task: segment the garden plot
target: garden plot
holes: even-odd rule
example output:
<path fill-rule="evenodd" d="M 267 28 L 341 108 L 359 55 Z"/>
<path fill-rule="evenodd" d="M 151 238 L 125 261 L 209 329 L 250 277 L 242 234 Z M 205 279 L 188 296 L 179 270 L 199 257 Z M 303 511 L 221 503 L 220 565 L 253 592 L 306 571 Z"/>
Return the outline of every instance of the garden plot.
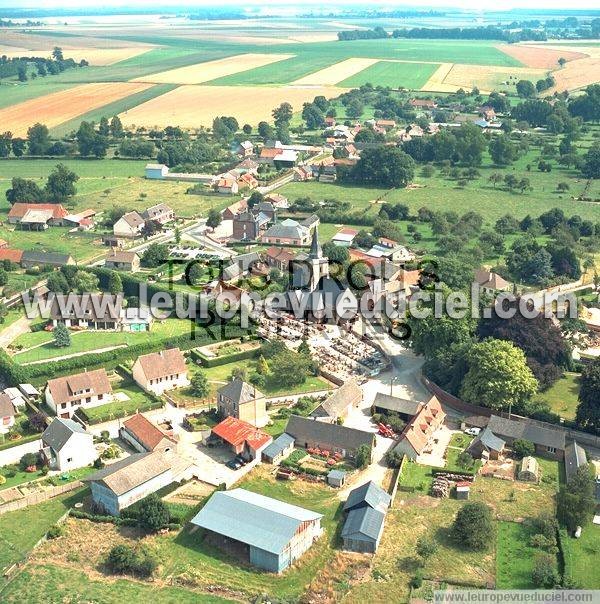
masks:
<path fill-rule="evenodd" d="M 259 54 L 249 53 L 187 66 L 136 78 L 132 81 L 159 83 L 188 84 L 199 84 L 223 77 L 249 70 L 294 57 L 292 54 Z"/>

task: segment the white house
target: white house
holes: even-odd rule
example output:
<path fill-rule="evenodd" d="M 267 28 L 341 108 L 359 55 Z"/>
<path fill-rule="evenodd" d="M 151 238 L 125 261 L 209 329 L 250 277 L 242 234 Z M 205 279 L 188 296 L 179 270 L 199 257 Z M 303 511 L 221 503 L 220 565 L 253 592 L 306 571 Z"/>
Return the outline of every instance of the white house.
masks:
<path fill-rule="evenodd" d="M 113 235 L 120 238 L 134 238 L 140 236 L 141 232 L 145 225 L 145 221 L 141 215 L 135 211 L 124 214 L 113 226 Z"/>
<path fill-rule="evenodd" d="M 5 394 L 0 394 L 0 434 L 6 434 L 15 423 L 15 418 L 16 412 L 13 404 L 9 396 Z"/>
<path fill-rule="evenodd" d="M 166 391 L 189 386 L 190 382 L 188 378 L 185 360 L 179 348 L 175 348 L 140 356 L 133 365 L 132 372 L 134 380 L 145 390 L 160 396 Z"/>
<path fill-rule="evenodd" d="M 108 403 L 113 400 L 112 388 L 105 370 L 99 369 L 97 370 L 53 379 L 48 381 L 45 393 L 46 402 L 52 411 L 59 417 L 69 419 L 80 406 L 84 409 L 94 407 Z"/>
<path fill-rule="evenodd" d="M 124 509 L 147 496 L 170 484 L 174 481 L 171 465 L 165 456 L 160 451 L 151 453 L 137 453 L 109 465 L 83 480 L 90 484 L 93 503 L 95 507 L 111 515 L 117 515 Z"/>
<path fill-rule="evenodd" d="M 93 442 L 93 435 L 89 433 L 78 423 L 69 419 L 55 418 L 42 435 L 42 453 L 52 470 L 67 471 L 90 465 L 97 459 L 98 455 Z"/>

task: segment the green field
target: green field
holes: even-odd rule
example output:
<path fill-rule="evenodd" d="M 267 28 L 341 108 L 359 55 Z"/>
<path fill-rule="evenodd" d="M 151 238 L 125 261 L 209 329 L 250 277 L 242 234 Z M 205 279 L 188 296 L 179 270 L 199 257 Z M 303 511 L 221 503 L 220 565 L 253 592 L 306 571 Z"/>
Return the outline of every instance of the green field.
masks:
<path fill-rule="evenodd" d="M 533 568 L 533 557 L 539 551 L 527 545 L 531 535 L 526 525 L 513 522 L 499 522 L 497 536 L 496 567 L 496 589 L 533 589 L 531 575 Z"/>
<path fill-rule="evenodd" d="M 440 64 L 414 63 L 398 63 L 387 61 L 380 61 L 349 78 L 338 83 L 337 85 L 343 87 L 359 87 L 365 84 L 370 83 L 374 85 L 387 86 L 395 88 L 420 89 L 435 72 Z"/>
<path fill-rule="evenodd" d="M 581 537 L 578 539 L 568 536 L 563 537 L 562 543 L 565 549 L 565 566 L 566 570 L 571 576 L 578 588 L 595 589 L 600 589 L 600 565 L 598 565 L 598 558 L 600 554 L 600 525 L 589 524 L 583 529 Z"/>
<path fill-rule="evenodd" d="M 549 404 L 551 411 L 566 419 L 571 420 L 575 418 L 578 403 L 578 399 L 580 384 L 580 374 L 566 372 L 564 376 L 557 381 L 547 390 L 538 394 L 536 400 L 545 402 Z"/>

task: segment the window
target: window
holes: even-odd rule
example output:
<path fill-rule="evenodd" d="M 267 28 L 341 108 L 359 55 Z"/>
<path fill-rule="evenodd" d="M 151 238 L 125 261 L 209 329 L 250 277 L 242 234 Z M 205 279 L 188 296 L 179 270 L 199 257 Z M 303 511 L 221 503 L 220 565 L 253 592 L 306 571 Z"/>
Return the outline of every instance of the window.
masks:
<path fill-rule="evenodd" d="M 556 448 L 554 447 L 547 447 L 547 451 L 550 453 L 556 453 Z"/>
<path fill-rule="evenodd" d="M 73 460 L 73 458 L 67 458 L 67 463 L 71 463 Z"/>

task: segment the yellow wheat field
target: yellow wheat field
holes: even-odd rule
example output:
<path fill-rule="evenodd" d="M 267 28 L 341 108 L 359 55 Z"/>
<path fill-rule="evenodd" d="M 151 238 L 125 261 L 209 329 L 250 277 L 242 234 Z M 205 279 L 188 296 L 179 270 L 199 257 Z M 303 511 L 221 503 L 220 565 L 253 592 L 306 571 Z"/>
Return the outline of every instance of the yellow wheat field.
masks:
<path fill-rule="evenodd" d="M 121 83 L 93 83 L 85 84 L 26 101 L 0 110 L 0 121 L 3 131 L 9 131 L 18 137 L 26 134 L 28 127 L 38 122 L 42 123 L 51 128 L 82 115 L 87 112 L 141 91 L 149 87 L 149 84 L 119 82 Z"/>
<path fill-rule="evenodd" d="M 198 84 L 206 82 L 222 77 L 253 69 L 293 57 L 291 54 L 255 54 L 249 53 L 187 66 L 136 78 L 132 81 L 139 81 L 157 83 L 190 84 Z"/>
<path fill-rule="evenodd" d="M 315 96 L 322 95 L 330 98 L 338 96 L 348 90 L 344 88 L 312 86 L 308 87 L 292 86 L 270 87 L 220 86 L 189 86 L 180 87 L 150 100 L 120 115 L 121 120 L 128 126 L 162 127 L 175 124 L 188 128 L 194 128 L 202 126 L 211 126 L 214 118 L 222 115 L 235 116 L 241 124 L 246 123 L 256 125 L 259 121 L 272 119 L 271 112 L 273 108 L 284 102 L 289 102 L 297 112 L 301 110 L 304 102 L 312 101 Z"/>
<path fill-rule="evenodd" d="M 293 82 L 292 85 L 334 85 L 360 72 L 378 62 L 378 59 L 362 58 L 350 58 L 325 68 L 303 77 Z"/>

